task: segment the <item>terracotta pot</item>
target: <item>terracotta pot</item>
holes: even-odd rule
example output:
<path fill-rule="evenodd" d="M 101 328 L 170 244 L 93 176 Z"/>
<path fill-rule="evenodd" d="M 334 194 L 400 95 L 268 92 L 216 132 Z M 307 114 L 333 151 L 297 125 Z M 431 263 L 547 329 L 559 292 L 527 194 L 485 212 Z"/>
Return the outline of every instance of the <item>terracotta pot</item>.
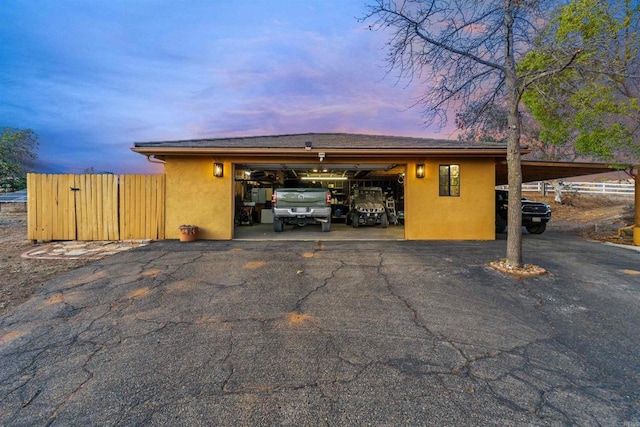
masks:
<path fill-rule="evenodd" d="M 198 227 L 194 225 L 182 225 L 179 227 L 180 233 L 180 241 L 183 242 L 189 242 L 197 240 L 197 237 Z"/>

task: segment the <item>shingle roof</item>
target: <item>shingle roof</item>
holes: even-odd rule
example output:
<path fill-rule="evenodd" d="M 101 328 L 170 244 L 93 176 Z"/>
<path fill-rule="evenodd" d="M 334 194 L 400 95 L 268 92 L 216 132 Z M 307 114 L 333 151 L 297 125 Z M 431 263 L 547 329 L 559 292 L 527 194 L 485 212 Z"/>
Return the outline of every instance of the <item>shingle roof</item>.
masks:
<path fill-rule="evenodd" d="M 135 142 L 134 147 L 139 148 L 232 148 L 236 149 L 267 148 L 278 148 L 283 149 L 304 148 L 306 142 L 311 142 L 313 149 L 435 149 L 505 149 L 507 144 L 497 143 L 476 143 L 455 140 L 392 136 L 339 133 L 306 133 L 298 134 L 226 138 L 201 139 L 168 141 L 142 142 Z"/>

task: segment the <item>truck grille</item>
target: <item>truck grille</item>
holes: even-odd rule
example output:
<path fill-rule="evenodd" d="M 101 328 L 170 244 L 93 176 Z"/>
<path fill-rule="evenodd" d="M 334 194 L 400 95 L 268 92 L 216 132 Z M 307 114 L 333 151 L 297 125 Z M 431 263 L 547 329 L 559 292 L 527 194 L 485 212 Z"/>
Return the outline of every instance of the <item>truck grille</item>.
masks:
<path fill-rule="evenodd" d="M 537 205 L 529 206 L 525 205 L 523 206 L 522 207 L 522 211 L 526 213 L 546 213 L 548 209 L 544 206 L 535 206 Z"/>

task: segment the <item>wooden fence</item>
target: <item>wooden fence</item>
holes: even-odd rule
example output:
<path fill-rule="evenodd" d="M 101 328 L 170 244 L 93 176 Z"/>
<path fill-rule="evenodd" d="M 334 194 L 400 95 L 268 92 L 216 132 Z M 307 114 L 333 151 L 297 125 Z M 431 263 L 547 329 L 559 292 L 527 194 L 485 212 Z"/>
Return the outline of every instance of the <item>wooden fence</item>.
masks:
<path fill-rule="evenodd" d="M 569 194 L 571 193 L 594 194 L 606 195 L 625 196 L 633 197 L 635 193 L 635 183 L 631 182 L 622 183 L 610 182 L 576 182 L 566 181 L 561 184 L 562 191 Z M 543 185 L 545 192 L 554 194 L 555 190 L 550 182 L 533 182 L 522 184 L 522 192 L 535 192 L 542 193 Z M 507 185 L 497 187 L 505 190 L 509 189 Z"/>
<path fill-rule="evenodd" d="M 117 240 L 140 239 L 161 239 L 165 238 L 164 221 L 165 184 L 164 175 L 122 175 L 102 174 L 68 175 L 27 174 L 28 239 L 41 241 L 62 240 Z"/>
<path fill-rule="evenodd" d="M 566 181 L 561 184 L 562 191 L 568 193 L 598 194 L 609 195 L 629 196 L 633 197 L 635 192 L 635 184 L 632 182 L 578 182 Z M 542 186 L 543 184 L 546 192 L 556 192 L 551 183 L 533 182 L 535 183 L 522 184 L 522 191 L 529 191 L 542 192 Z"/>

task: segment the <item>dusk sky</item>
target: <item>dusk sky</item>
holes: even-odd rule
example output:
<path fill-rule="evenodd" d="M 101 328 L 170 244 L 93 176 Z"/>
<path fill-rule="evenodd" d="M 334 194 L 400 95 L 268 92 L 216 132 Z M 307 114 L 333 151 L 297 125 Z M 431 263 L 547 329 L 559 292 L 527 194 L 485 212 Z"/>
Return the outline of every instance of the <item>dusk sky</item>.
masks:
<path fill-rule="evenodd" d="M 420 108 L 412 108 L 422 86 L 394 79 L 394 74 L 387 75 L 384 47 L 388 34 L 371 30 L 357 19 L 366 13 L 366 0 L 3 0 L 0 5 L 0 127 L 32 128 L 39 136 L 38 169 L 48 172 L 81 173 L 89 168 L 117 173 L 149 173 L 159 171 L 142 156 L 129 151 L 135 141 L 148 141 L 317 132 L 341 132 L 451 138 L 450 131 L 423 127 Z"/>

